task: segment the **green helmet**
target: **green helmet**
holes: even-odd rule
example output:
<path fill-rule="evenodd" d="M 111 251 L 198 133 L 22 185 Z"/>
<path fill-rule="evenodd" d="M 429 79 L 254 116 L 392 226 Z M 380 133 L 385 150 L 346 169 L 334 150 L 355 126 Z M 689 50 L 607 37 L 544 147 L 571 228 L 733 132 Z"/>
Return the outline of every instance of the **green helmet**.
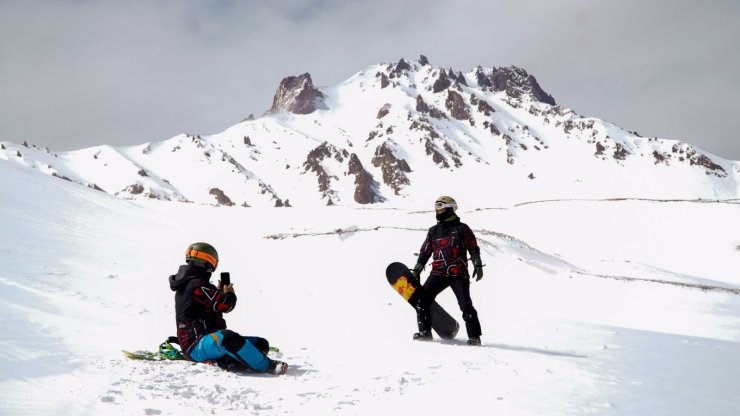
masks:
<path fill-rule="evenodd" d="M 455 199 L 449 196 L 440 196 L 435 202 L 435 210 L 439 211 L 443 210 L 447 208 L 451 208 L 452 212 L 456 212 L 458 207 Z"/>
<path fill-rule="evenodd" d="M 190 264 L 195 264 L 205 268 L 206 270 L 211 271 L 215 270 L 218 264 L 218 254 L 215 248 L 210 244 L 202 242 L 198 242 L 190 245 L 186 251 L 186 262 Z"/>

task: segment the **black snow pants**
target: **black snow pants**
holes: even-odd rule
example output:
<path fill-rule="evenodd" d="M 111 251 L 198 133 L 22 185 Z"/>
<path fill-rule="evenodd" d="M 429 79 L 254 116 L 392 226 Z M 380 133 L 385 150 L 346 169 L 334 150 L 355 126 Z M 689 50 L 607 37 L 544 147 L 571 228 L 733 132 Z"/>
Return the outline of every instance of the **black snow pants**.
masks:
<path fill-rule="evenodd" d="M 467 334 L 469 338 L 479 337 L 481 334 L 481 326 L 478 317 L 477 312 L 473 306 L 470 294 L 470 278 L 439 275 L 430 275 L 423 285 L 425 296 L 419 300 L 417 307 L 417 319 L 418 327 L 420 332 L 427 332 L 431 330 L 431 305 L 438 294 L 448 287 L 451 287 L 456 297 L 459 306 L 463 314 L 463 318 L 465 322 Z"/>

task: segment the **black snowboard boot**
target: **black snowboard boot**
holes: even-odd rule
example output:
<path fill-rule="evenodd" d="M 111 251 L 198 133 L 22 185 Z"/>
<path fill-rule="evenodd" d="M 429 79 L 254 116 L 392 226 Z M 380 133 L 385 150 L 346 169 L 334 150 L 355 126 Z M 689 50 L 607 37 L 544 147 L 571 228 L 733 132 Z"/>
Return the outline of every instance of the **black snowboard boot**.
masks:
<path fill-rule="evenodd" d="M 418 332 L 413 335 L 413 339 L 419 341 L 429 341 L 433 340 L 433 337 L 431 331 L 421 331 L 419 332 Z"/>
<path fill-rule="evenodd" d="M 480 337 L 473 337 L 469 339 L 468 338 L 467 345 L 474 346 L 479 346 L 481 345 L 481 341 Z"/>
<path fill-rule="evenodd" d="M 288 368 L 288 364 L 284 362 L 275 360 L 270 360 L 268 367 L 266 371 L 268 374 L 277 375 L 282 375 L 287 373 Z"/>
<path fill-rule="evenodd" d="M 222 369 L 227 371 L 236 372 L 246 372 L 250 371 L 240 363 L 233 358 L 227 355 L 215 361 L 216 365 Z"/>

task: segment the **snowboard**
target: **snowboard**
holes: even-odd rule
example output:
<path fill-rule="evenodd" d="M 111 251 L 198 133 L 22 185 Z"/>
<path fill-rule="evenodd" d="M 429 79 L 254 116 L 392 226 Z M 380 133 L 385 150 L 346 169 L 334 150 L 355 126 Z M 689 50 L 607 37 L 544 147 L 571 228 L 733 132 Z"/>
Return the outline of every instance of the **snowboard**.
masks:
<path fill-rule="evenodd" d="M 177 336 L 170 336 L 164 342 L 160 344 L 157 352 L 142 350 L 131 352 L 123 349 L 122 352 L 127 358 L 134 360 L 156 361 L 169 360 L 185 360 L 180 349 L 171 344 L 178 344 Z"/>
<path fill-rule="evenodd" d="M 139 350 L 141 351 L 133 351 L 121 350 L 125 357 L 134 360 L 154 361 L 173 360 L 183 360 L 183 357 L 177 358 L 167 358 L 163 356 L 158 352 Z"/>
<path fill-rule="evenodd" d="M 125 350 L 121 350 L 125 357 L 134 360 L 154 361 L 173 360 L 184 360 L 184 356 L 183 358 L 182 355 L 177 356 L 177 358 L 170 358 L 165 356 L 159 352 L 141 350 L 132 352 Z M 277 347 L 271 346 L 268 351 L 274 353 L 279 353 L 280 351 Z"/>
<path fill-rule="evenodd" d="M 389 265 L 386 270 L 386 275 L 388 282 L 410 305 L 414 306 L 420 300 L 423 295 L 423 287 L 417 278 L 414 276 L 409 268 L 400 262 L 394 262 Z M 455 337 L 459 330 L 459 323 L 435 301 L 431 306 L 431 314 L 432 328 L 442 339 L 451 339 Z"/>

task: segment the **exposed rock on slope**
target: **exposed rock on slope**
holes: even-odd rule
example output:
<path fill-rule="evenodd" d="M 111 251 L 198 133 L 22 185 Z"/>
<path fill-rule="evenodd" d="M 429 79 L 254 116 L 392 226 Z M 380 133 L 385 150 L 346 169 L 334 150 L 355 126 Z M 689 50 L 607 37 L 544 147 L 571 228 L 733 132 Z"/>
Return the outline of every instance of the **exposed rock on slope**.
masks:
<path fill-rule="evenodd" d="M 281 111 L 285 111 L 297 114 L 309 114 L 320 108 L 324 107 L 323 99 L 324 95 L 317 89 L 313 85 L 310 74 L 305 73 L 299 76 L 291 76 L 287 77 L 282 80 L 274 97 L 272 106 L 267 113 L 276 113 Z"/>

